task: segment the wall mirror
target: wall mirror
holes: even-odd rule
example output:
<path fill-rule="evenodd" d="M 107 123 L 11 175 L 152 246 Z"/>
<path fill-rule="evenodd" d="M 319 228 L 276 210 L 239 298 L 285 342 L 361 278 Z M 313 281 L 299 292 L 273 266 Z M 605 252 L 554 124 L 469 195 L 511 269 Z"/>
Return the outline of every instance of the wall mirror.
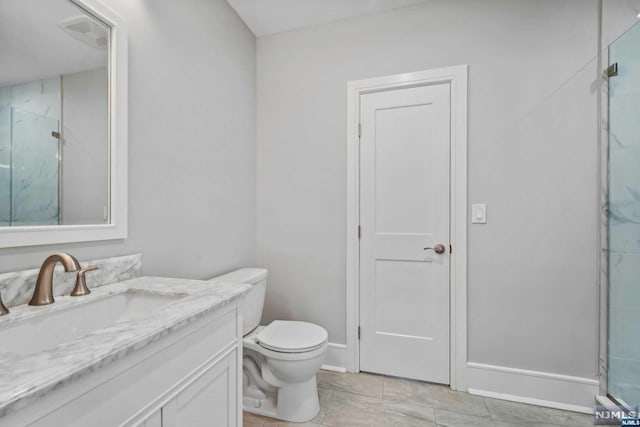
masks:
<path fill-rule="evenodd" d="M 3 0 L 0 4 L 0 55 L 3 64 L 0 68 L 0 247 L 11 247 L 122 238 L 126 237 L 127 107 L 126 103 L 127 53 L 126 29 L 116 15 L 97 0 Z"/>

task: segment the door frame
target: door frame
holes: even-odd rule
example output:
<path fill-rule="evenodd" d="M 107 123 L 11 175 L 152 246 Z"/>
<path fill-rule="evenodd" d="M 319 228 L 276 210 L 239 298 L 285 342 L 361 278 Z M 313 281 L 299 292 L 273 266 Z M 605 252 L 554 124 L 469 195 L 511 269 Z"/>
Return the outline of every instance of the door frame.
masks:
<path fill-rule="evenodd" d="M 467 91 L 468 65 L 460 65 L 442 68 L 347 82 L 347 181 L 346 204 L 346 337 L 346 369 L 350 372 L 360 372 L 360 357 L 359 340 L 357 334 L 360 315 L 360 264 L 359 260 L 360 244 L 358 233 L 359 218 L 360 172 L 359 139 L 358 132 L 360 112 L 360 98 L 362 94 L 437 84 L 449 83 L 451 88 L 450 224 L 450 237 L 453 248 L 450 260 L 450 388 L 465 391 L 467 387 L 467 173 Z"/>

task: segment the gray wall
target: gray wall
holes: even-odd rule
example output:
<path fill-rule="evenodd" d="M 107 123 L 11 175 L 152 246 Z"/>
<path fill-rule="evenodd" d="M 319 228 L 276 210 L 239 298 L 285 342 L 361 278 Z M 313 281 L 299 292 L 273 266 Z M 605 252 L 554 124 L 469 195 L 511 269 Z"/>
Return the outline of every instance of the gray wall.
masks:
<path fill-rule="evenodd" d="M 345 343 L 345 269 L 346 81 L 469 63 L 469 203 L 487 202 L 489 224 L 469 226 L 468 307 L 469 361 L 593 378 L 597 375 L 597 145 L 596 72 L 597 12 L 595 0 L 484 0 L 434 0 L 424 5 L 258 38 L 258 263 L 271 271 L 264 320 L 280 317 L 312 321 L 327 327 L 332 342 Z"/>
<path fill-rule="evenodd" d="M 255 95 L 256 45 L 254 36 L 224 0 L 149 1 L 107 0 L 107 4 L 129 25 L 129 237 L 125 240 L 0 250 L 0 272 L 38 266 L 47 254 L 59 250 L 67 250 L 81 258 L 103 257 L 143 251 L 145 274 L 205 278 L 237 267 L 255 264 L 255 160 Z"/>
<path fill-rule="evenodd" d="M 94 224 L 105 223 L 104 212 L 108 203 L 108 70 L 105 67 L 76 73 L 62 75 L 63 149 L 61 224 Z"/>

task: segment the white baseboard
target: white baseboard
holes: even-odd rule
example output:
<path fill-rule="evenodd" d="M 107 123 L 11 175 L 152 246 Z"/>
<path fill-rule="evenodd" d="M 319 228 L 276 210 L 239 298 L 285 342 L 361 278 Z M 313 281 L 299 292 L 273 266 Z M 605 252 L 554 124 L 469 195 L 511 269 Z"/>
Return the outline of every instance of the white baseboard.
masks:
<path fill-rule="evenodd" d="M 325 364 L 321 368 L 321 369 L 339 372 L 346 372 L 347 346 L 343 344 L 329 343 L 328 346 L 327 357 L 326 355 Z"/>
<path fill-rule="evenodd" d="M 529 404 L 591 414 L 596 403 L 595 397 L 599 392 L 599 380 L 550 373 L 469 362 L 467 366 L 468 392 L 471 394 Z"/>

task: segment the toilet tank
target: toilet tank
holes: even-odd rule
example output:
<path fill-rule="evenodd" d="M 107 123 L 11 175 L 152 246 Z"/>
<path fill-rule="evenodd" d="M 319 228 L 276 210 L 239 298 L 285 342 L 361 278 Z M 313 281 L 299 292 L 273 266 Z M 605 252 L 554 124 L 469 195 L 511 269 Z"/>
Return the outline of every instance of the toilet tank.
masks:
<path fill-rule="evenodd" d="M 241 304 L 241 311 L 243 318 L 243 336 L 255 329 L 260 323 L 263 311 L 266 290 L 267 270 L 258 268 L 244 268 L 213 278 L 208 282 L 217 283 L 225 282 L 230 283 L 247 284 L 252 285 L 252 289 L 246 294 Z"/>

